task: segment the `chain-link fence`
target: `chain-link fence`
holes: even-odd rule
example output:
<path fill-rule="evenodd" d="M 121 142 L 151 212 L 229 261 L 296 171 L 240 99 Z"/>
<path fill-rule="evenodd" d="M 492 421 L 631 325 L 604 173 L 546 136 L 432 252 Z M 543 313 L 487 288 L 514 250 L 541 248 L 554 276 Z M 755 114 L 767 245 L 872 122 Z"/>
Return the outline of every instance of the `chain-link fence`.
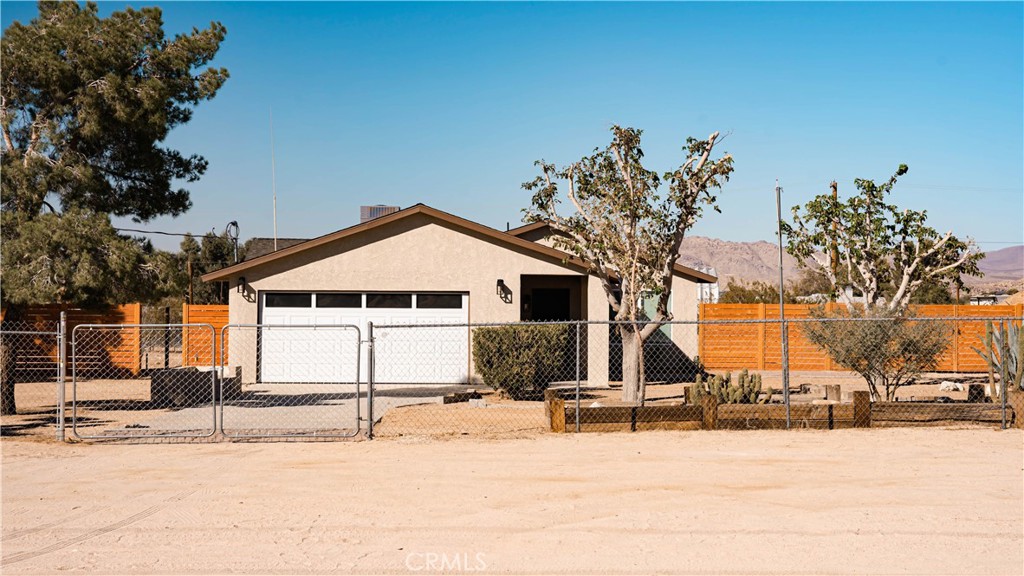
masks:
<path fill-rule="evenodd" d="M 222 330 L 221 372 L 222 378 L 221 427 L 226 436 L 233 438 L 326 438 L 352 437 L 359 433 L 361 415 L 366 413 L 367 392 L 360 384 L 365 381 L 365 367 L 362 362 L 360 329 L 352 325 L 317 326 L 307 325 L 228 325 Z"/>
<path fill-rule="evenodd" d="M 867 319 L 846 317 L 791 320 L 732 320 L 666 323 L 659 326 L 610 322 L 579 322 L 445 325 L 380 325 L 373 327 L 373 433 L 378 436 L 425 435 L 512 435 L 541 430 L 561 432 L 722 429 L 832 429 L 875 426 L 974 425 L 1006 427 L 1018 423 L 1023 410 L 1019 381 L 1003 390 L 1007 378 L 989 372 L 983 353 L 999 347 L 986 339 L 986 322 L 1020 323 L 1020 319 L 906 318 Z M 977 343 L 970 356 L 950 345 L 953 335 Z"/>
<path fill-rule="evenodd" d="M 87 439 L 223 438 L 234 439 L 296 438 L 301 439 L 417 435 L 521 436 L 547 432 L 578 432 L 721 429 L 826 429 L 891 426 L 1021 426 L 1024 410 L 1019 341 L 1020 318 L 867 318 L 830 316 L 786 320 L 720 320 L 649 325 L 607 322 L 370 325 L 364 334 L 358 326 L 230 325 L 216 333 L 211 325 L 80 325 L 63 338 L 60 326 L 17 326 L 6 322 L 0 332 L 4 401 L 17 404 L 15 417 L 5 407 L 4 434 L 25 433 L 63 423 L 62 348 L 67 350 L 69 414 L 75 437 Z M 173 352 L 181 341 L 189 341 L 188 355 Z"/>
<path fill-rule="evenodd" d="M 71 419 L 74 436 L 83 439 L 137 438 L 199 438 L 213 436 L 216 431 L 216 409 L 219 390 L 216 366 L 183 366 L 180 355 L 164 354 L 164 360 L 159 367 L 145 366 L 142 351 L 168 349 L 168 343 L 180 338 L 183 331 L 207 334 L 203 339 L 211 348 L 203 355 L 214 359 L 212 326 L 204 325 L 78 325 L 71 331 L 70 374 L 72 381 Z"/>
<path fill-rule="evenodd" d="M 539 432 L 547 429 L 544 404 L 544 390 L 574 385 L 587 369 L 581 362 L 586 327 L 577 323 L 515 324 L 429 324 L 381 325 L 372 327 L 373 407 L 371 418 L 375 436 L 428 435 L 514 435 Z"/>
<path fill-rule="evenodd" d="M 1021 318 L 902 317 L 884 314 L 880 317 L 849 317 L 845 315 L 790 320 L 790 358 L 803 363 L 805 370 L 812 361 L 827 369 L 792 371 L 790 378 L 803 389 L 823 385 L 827 396 L 831 391 L 842 407 L 854 392 L 862 392 L 870 401 L 870 426 L 981 425 L 1006 427 L 1020 421 L 1022 409 L 1020 381 L 1019 346 L 1005 347 L 991 339 L 1000 326 L 1012 329 L 1021 325 Z M 1015 364 L 1010 374 L 1000 376 L 997 369 L 990 364 L 994 354 L 997 362 Z"/>
<path fill-rule="evenodd" d="M 3 421 L 2 436 L 19 436 L 36 434 L 59 427 L 58 406 L 62 393 L 56 388 L 60 385 L 61 353 L 60 324 L 50 322 L 24 322 L 4 321 L 0 326 L 0 401 L 2 405 Z"/>

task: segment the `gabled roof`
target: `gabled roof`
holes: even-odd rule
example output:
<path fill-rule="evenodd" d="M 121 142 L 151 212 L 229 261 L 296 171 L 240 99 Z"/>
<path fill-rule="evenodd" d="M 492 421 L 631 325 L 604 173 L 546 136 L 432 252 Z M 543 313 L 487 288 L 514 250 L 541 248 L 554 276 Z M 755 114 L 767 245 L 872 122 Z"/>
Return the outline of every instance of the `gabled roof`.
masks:
<path fill-rule="evenodd" d="M 308 238 L 299 239 L 297 238 L 279 238 L 275 240 L 274 238 L 253 237 L 244 243 L 244 247 L 245 259 L 250 260 L 270 253 L 275 251 L 275 243 L 278 249 L 286 248 L 308 241 Z"/>
<path fill-rule="evenodd" d="M 674 267 L 676 273 L 687 278 L 698 282 L 709 283 L 713 283 L 717 281 L 717 277 L 683 265 L 677 264 Z M 538 221 L 508 230 L 507 234 L 521 237 L 529 233 L 549 227 L 549 223 L 542 221 Z"/>
<path fill-rule="evenodd" d="M 583 270 L 588 268 L 587 264 L 581 260 L 557 249 L 523 239 L 512 233 L 534 225 L 521 227 L 507 233 L 453 215 L 422 204 L 417 204 L 409 208 L 390 214 L 254 258 L 206 274 L 201 277 L 204 282 L 222 281 L 250 269 L 272 262 L 286 258 L 294 254 L 372 230 L 418 214 L 422 214 L 442 221 L 456 228 L 482 235 L 501 243 L 520 248 L 538 255 L 556 258 Z M 703 283 L 717 281 L 714 277 L 687 267 L 676 265 L 675 273 L 692 281 Z"/>

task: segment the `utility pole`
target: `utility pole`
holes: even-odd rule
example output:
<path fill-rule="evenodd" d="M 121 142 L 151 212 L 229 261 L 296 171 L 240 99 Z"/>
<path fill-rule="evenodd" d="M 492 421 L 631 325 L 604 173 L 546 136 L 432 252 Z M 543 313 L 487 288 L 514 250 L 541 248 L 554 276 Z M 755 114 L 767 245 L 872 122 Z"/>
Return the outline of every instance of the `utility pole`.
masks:
<path fill-rule="evenodd" d="M 270 130 L 272 170 L 273 211 L 274 243 L 274 250 L 277 251 L 278 247 L 278 235 L 276 211 L 277 204 L 276 187 L 276 170 L 274 144 L 273 130 L 272 107 L 270 108 Z"/>
<path fill-rule="evenodd" d="M 240 230 L 237 221 L 230 221 L 225 228 L 225 234 L 233 243 L 234 254 L 233 263 L 237 264 L 239 260 L 238 253 L 238 242 Z"/>
<path fill-rule="evenodd" d="M 782 190 L 777 179 L 775 188 L 777 208 L 777 217 L 779 256 L 779 305 L 780 329 L 782 344 L 782 381 L 784 402 L 786 407 L 786 428 L 790 430 L 791 424 L 788 355 L 788 333 L 784 310 L 784 281 L 783 258 L 783 244 L 781 210 L 781 194 Z"/>
<path fill-rule="evenodd" d="M 193 278 L 192 255 L 188 253 L 187 264 L 188 286 L 188 304 L 194 304 L 193 295 Z"/>
<path fill-rule="evenodd" d="M 837 279 L 838 263 L 838 246 L 837 242 L 838 222 L 833 219 L 832 228 L 832 240 L 830 254 L 830 261 L 832 277 Z M 834 205 L 838 205 L 838 184 L 834 179 L 830 184 Z M 833 293 L 832 296 L 833 301 L 837 299 L 837 294 Z"/>

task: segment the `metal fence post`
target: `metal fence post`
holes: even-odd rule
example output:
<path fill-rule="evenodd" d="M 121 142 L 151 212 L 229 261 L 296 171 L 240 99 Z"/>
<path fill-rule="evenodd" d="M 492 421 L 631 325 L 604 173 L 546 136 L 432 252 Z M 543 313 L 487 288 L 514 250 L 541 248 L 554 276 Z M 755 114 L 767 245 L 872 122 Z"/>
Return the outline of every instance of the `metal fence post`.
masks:
<path fill-rule="evenodd" d="M 65 389 L 66 375 L 67 349 L 66 334 L 66 311 L 61 311 L 57 334 L 58 344 L 58 362 L 57 395 L 56 434 L 57 441 L 61 442 L 65 442 L 65 411 L 66 393 Z"/>
<path fill-rule="evenodd" d="M 581 425 L 580 422 L 580 392 L 581 394 L 580 381 L 581 344 L 580 337 L 580 333 L 582 326 L 582 322 L 577 320 L 576 327 L 576 355 L 575 378 L 576 382 L 575 391 L 575 431 L 579 434 Z"/>
<path fill-rule="evenodd" d="M 786 413 L 786 430 L 791 429 L 791 407 L 789 377 L 789 357 L 788 334 L 788 323 L 783 315 L 781 327 L 782 345 L 782 380 Z"/>
<path fill-rule="evenodd" d="M 374 338 L 373 321 L 367 322 L 368 337 L 367 346 L 368 355 L 367 368 L 368 391 L 367 394 L 367 412 L 368 416 L 367 431 L 367 438 L 372 440 L 373 436 L 374 413 L 373 402 L 375 379 L 375 355 Z"/>

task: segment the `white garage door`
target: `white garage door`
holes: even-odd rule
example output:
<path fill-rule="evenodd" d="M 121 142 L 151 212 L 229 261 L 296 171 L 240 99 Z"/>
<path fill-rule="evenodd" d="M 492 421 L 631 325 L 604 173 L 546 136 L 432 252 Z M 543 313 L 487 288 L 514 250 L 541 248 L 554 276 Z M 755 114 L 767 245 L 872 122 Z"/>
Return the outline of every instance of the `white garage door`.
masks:
<path fill-rule="evenodd" d="M 363 339 L 367 339 L 367 321 L 379 325 L 466 324 L 468 320 L 468 295 L 459 293 L 403 293 L 270 292 L 261 294 L 261 325 L 301 325 L 324 326 L 344 324 L 359 326 Z M 377 351 L 376 380 L 381 383 L 403 383 L 444 384 L 465 382 L 468 376 L 469 348 L 469 330 L 464 326 L 378 330 L 375 334 Z M 261 379 L 266 382 L 344 382 L 353 380 L 356 370 L 356 354 L 344 354 L 345 362 L 339 367 L 336 362 L 324 363 L 318 361 L 317 349 L 341 346 L 343 335 L 322 331 L 294 329 L 276 331 L 268 328 L 261 333 Z M 366 356 L 359 359 L 359 380 L 366 382 Z"/>

